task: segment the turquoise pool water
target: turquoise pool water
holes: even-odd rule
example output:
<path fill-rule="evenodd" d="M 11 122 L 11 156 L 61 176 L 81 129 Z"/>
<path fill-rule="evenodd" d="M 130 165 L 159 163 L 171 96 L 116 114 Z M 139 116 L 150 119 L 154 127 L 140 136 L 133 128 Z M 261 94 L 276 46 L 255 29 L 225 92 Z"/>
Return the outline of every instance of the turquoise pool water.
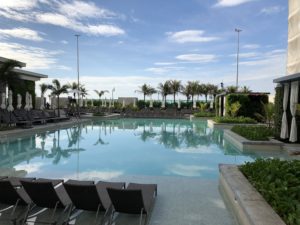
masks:
<path fill-rule="evenodd" d="M 218 163 L 231 163 L 238 164 L 255 159 L 256 155 L 244 155 L 223 138 L 223 130 L 213 129 L 208 128 L 206 121 L 171 120 L 149 119 L 120 119 L 104 121 L 100 120 L 76 125 L 68 128 L 46 132 L 11 141 L 6 141 L 0 144 L 0 175 L 4 173 L 22 174 L 27 176 L 71 179 L 111 179 L 121 176 L 131 175 L 172 176 L 197 177 L 208 179 L 218 179 Z"/>

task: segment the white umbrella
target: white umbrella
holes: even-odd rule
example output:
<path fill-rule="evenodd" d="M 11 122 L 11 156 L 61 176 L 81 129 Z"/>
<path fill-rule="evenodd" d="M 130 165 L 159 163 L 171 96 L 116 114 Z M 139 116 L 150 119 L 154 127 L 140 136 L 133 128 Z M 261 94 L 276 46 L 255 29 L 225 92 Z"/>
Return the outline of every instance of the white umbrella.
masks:
<path fill-rule="evenodd" d="M 81 98 L 79 98 L 79 107 L 83 107 L 83 99 Z"/>
<path fill-rule="evenodd" d="M 179 110 L 181 107 L 181 102 L 179 98 L 178 100 L 178 106 L 177 106 Z"/>
<path fill-rule="evenodd" d="M 196 102 L 197 101 L 193 100 L 193 109 L 196 109 Z"/>
<path fill-rule="evenodd" d="M 86 107 L 88 106 L 87 102 L 87 98 L 86 97 L 84 104 L 85 108 Z"/>
<path fill-rule="evenodd" d="M 114 99 L 112 99 L 112 107 L 114 107 Z"/>
<path fill-rule="evenodd" d="M 40 100 L 40 110 L 44 110 L 45 108 L 44 99 L 44 95 L 42 92 Z"/>
<path fill-rule="evenodd" d="M 2 102 L 0 107 L 2 108 L 0 109 L 5 109 L 6 107 L 6 97 L 5 93 L 2 93 Z"/>
<path fill-rule="evenodd" d="M 32 109 L 33 107 L 32 100 L 32 96 L 33 95 L 29 94 L 29 108 Z"/>
<path fill-rule="evenodd" d="M 8 105 L 7 109 L 10 113 L 11 112 L 14 110 L 13 104 L 12 106 L 13 102 L 13 95 L 12 90 L 9 90 L 8 95 Z"/>
<path fill-rule="evenodd" d="M 106 107 L 107 103 L 106 105 L 106 99 L 105 97 L 104 104 L 103 106 Z"/>
<path fill-rule="evenodd" d="M 162 101 L 161 108 L 165 108 L 165 101 L 163 97 Z"/>
<path fill-rule="evenodd" d="M 133 106 L 135 109 L 136 107 L 136 99 L 134 99 Z"/>
<path fill-rule="evenodd" d="M 213 109 L 214 102 L 215 101 L 211 100 L 210 105 L 210 109 Z"/>
<path fill-rule="evenodd" d="M 93 99 L 91 99 L 91 107 L 94 107 Z"/>
<path fill-rule="evenodd" d="M 123 108 L 125 108 L 125 100 L 123 98 L 122 107 Z"/>
<path fill-rule="evenodd" d="M 25 104 L 24 108 L 27 112 L 28 111 L 30 110 L 29 99 L 29 94 L 30 93 L 26 92 L 25 100 Z"/>
<path fill-rule="evenodd" d="M 110 98 L 109 104 L 109 108 L 112 108 L 112 100 Z"/>
<path fill-rule="evenodd" d="M 51 99 L 51 107 L 54 111 L 56 108 L 55 97 L 53 96 Z"/>
<path fill-rule="evenodd" d="M 149 107 L 152 108 L 153 108 L 153 101 L 151 97 Z"/>
<path fill-rule="evenodd" d="M 20 109 L 22 106 L 22 96 L 19 94 L 17 94 L 17 109 Z"/>

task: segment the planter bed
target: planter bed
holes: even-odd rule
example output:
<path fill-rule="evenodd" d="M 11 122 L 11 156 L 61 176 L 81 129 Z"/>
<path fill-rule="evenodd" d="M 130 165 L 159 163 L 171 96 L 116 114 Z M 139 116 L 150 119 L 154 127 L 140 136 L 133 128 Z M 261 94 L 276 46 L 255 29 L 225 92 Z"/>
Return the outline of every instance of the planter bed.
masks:
<path fill-rule="evenodd" d="M 240 171 L 237 166 L 233 165 L 227 165 L 221 164 L 219 166 L 220 176 L 219 180 L 220 190 L 223 195 L 227 204 L 232 211 L 236 219 L 240 225 L 285 225 L 284 221 L 277 214 L 258 192 L 249 182 L 246 178 Z"/>

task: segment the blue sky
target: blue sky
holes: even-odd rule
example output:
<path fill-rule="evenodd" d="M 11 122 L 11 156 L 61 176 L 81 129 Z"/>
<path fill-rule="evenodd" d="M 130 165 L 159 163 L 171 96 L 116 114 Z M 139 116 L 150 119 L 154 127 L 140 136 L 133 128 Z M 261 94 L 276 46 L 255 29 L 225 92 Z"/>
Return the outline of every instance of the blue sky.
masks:
<path fill-rule="evenodd" d="M 271 81 L 276 77 L 285 75 L 286 64 L 288 1 L 276 0 L 192 0 L 187 1 L 171 0 L 128 0 L 124 1 L 114 0 L 107 1 L 51 0 L 16 0 L 10 1 L 0 0 L 0 56 L 20 60 L 27 63 L 26 69 L 48 75 L 49 79 L 42 82 L 50 82 L 55 78 L 61 79 L 62 83 L 76 81 L 76 39 L 73 34 L 80 34 L 79 42 L 80 48 L 80 69 L 81 81 L 89 91 L 90 96 L 95 97 L 94 89 L 102 90 L 116 88 L 115 96 L 139 96 L 134 91 L 144 83 L 157 87 L 158 83 L 170 79 L 177 79 L 185 83 L 189 80 L 198 80 L 202 83 L 208 83 L 219 84 L 223 81 L 226 86 L 235 84 L 237 35 L 234 31 L 235 27 L 242 29 L 241 38 L 240 86 L 248 85 L 252 91 L 268 91 L 273 93 L 274 85 Z"/>

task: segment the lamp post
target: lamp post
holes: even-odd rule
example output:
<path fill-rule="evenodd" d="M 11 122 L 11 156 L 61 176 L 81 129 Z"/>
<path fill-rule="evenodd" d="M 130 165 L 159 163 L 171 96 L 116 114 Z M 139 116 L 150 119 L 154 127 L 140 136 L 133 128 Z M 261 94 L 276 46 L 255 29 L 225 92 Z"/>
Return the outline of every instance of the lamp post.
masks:
<path fill-rule="evenodd" d="M 77 42 L 77 86 L 78 94 L 77 109 L 78 117 L 80 117 L 79 108 L 79 101 L 80 97 L 79 88 L 80 83 L 79 80 L 79 36 L 80 36 L 79 34 L 75 34 Z"/>
<path fill-rule="evenodd" d="M 239 69 L 239 47 L 240 37 L 240 33 L 242 30 L 237 28 L 236 27 L 235 32 L 237 32 L 238 36 L 237 51 L 237 67 L 236 82 L 236 87 L 238 90 L 238 85 Z"/>

